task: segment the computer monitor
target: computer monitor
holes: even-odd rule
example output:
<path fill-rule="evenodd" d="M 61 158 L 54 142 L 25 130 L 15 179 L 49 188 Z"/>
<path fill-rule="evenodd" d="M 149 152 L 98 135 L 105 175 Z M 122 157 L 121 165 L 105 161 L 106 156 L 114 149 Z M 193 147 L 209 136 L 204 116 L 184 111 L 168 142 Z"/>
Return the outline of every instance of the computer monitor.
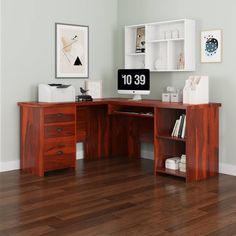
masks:
<path fill-rule="evenodd" d="M 118 93 L 123 94 L 132 94 L 134 95 L 133 100 L 142 100 L 141 95 L 149 94 L 150 92 L 150 71 L 147 69 L 119 69 L 118 72 L 118 83 L 117 85 L 118 89 Z"/>

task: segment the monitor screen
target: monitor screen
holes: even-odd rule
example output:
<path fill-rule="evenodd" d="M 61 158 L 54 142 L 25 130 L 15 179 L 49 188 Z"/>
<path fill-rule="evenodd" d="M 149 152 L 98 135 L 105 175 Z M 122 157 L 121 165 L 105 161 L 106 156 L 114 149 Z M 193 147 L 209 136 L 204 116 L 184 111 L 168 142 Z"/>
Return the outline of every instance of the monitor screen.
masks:
<path fill-rule="evenodd" d="M 150 71 L 147 69 L 119 69 L 118 72 L 118 91 L 126 90 L 131 91 L 149 91 L 150 89 Z"/>

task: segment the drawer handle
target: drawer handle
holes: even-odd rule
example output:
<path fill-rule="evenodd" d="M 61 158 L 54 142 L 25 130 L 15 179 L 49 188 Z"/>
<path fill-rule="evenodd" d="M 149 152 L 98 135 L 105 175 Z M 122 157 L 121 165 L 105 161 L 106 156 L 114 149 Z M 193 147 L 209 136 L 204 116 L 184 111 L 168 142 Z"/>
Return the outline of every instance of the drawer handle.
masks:
<path fill-rule="evenodd" d="M 63 131 L 63 128 L 57 128 L 58 129 L 56 129 L 58 133 L 59 131 L 59 133 Z"/>
<path fill-rule="evenodd" d="M 63 151 L 59 151 L 58 150 L 57 155 L 63 155 L 65 153 Z"/>
<path fill-rule="evenodd" d="M 57 113 L 57 117 L 62 117 L 63 115 L 63 113 Z"/>

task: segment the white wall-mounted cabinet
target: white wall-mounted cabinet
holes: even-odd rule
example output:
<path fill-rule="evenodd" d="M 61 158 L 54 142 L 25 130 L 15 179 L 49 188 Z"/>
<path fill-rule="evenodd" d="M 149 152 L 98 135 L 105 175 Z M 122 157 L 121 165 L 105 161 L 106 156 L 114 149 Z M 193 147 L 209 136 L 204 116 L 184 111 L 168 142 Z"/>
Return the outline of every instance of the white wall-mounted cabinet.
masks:
<path fill-rule="evenodd" d="M 195 71 L 195 20 L 184 19 L 182 20 L 178 20 L 152 23 L 140 25 L 125 26 L 125 68 L 130 69 L 137 69 L 146 68 L 153 72 L 184 71 Z M 145 52 L 140 53 L 136 53 L 136 49 L 137 29 L 144 27 L 145 29 Z"/>

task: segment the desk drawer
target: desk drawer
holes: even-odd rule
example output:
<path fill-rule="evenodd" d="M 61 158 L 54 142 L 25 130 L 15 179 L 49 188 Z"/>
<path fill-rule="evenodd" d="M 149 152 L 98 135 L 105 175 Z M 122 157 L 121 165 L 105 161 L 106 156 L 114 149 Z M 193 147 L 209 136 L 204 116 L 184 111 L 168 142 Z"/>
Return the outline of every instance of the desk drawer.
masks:
<path fill-rule="evenodd" d="M 45 142 L 44 149 L 44 167 L 45 171 L 59 169 L 61 169 L 69 167 L 73 167 L 75 166 L 76 154 L 76 146 L 75 142 L 73 138 L 63 138 L 65 139 L 59 142 L 55 141 L 49 141 Z"/>
<path fill-rule="evenodd" d="M 61 156 L 64 154 L 72 153 L 76 153 L 76 144 L 74 138 L 65 138 L 64 140 L 58 141 L 46 141 L 44 145 L 44 156 L 51 156 L 56 155 Z"/>
<path fill-rule="evenodd" d="M 68 106 L 70 107 L 65 107 L 45 108 L 44 111 L 44 122 L 45 124 L 61 122 L 75 122 L 75 118 L 76 110 L 74 106 Z"/>
<path fill-rule="evenodd" d="M 75 153 L 65 153 L 58 155 L 59 154 L 54 155 L 44 156 L 44 170 L 46 171 L 60 169 L 71 167 L 73 167 L 75 166 L 75 162 L 76 156 L 75 158 Z"/>
<path fill-rule="evenodd" d="M 45 138 L 51 138 L 64 137 L 75 136 L 75 124 L 65 124 L 67 125 L 59 124 L 61 125 L 57 124 L 59 125 L 53 125 L 45 126 L 44 128 Z"/>

